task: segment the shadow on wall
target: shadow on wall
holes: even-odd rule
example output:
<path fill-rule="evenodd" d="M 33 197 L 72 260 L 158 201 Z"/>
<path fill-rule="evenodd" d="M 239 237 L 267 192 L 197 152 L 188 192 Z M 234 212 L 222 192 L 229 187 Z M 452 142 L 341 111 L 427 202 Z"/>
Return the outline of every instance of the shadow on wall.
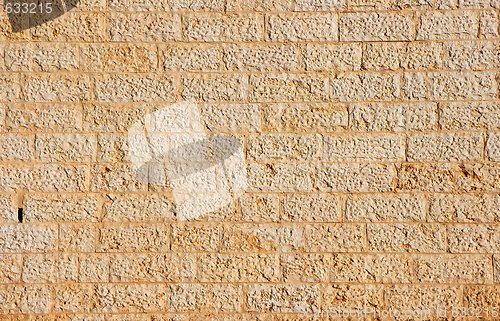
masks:
<path fill-rule="evenodd" d="M 55 19 L 69 11 L 77 6 L 79 0 L 4 0 L 4 9 L 7 13 L 13 32 L 19 32 L 33 27 L 38 26 Z"/>
<path fill-rule="evenodd" d="M 205 133 L 200 114 L 195 101 L 185 101 L 164 107 L 153 113 L 147 115 L 133 124 L 128 133 L 128 146 L 124 146 L 128 151 L 137 179 L 142 181 L 152 186 L 168 186 L 172 191 L 176 206 L 176 212 L 179 220 L 188 220 L 197 219 L 208 213 L 218 210 L 230 204 L 242 195 L 247 187 L 247 171 L 242 141 L 235 137 L 220 136 L 210 137 Z"/>

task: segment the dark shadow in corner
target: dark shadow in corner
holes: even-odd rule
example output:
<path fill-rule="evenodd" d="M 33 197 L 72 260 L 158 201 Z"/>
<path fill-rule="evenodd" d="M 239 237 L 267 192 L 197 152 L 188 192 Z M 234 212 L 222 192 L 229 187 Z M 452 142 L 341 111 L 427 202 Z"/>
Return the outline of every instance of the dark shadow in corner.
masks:
<path fill-rule="evenodd" d="M 38 26 L 55 19 L 61 16 L 78 5 L 79 0 L 4 0 L 4 9 L 7 13 L 13 32 L 19 32 Z"/>

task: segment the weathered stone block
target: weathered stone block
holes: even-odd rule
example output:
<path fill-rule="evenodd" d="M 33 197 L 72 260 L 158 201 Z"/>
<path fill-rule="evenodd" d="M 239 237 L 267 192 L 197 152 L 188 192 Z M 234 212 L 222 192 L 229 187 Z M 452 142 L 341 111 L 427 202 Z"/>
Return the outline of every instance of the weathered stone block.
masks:
<path fill-rule="evenodd" d="M 309 41 L 334 41 L 338 40 L 338 18 L 336 14 L 326 13 L 298 13 L 294 14 L 289 14 L 271 15 L 268 20 L 268 36 L 271 41 L 290 41 L 294 42 Z"/>

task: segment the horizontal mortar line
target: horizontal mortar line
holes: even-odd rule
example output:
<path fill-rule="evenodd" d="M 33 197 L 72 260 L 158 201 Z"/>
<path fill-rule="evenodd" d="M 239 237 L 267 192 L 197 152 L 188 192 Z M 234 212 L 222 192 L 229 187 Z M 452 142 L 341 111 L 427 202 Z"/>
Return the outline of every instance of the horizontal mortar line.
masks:
<path fill-rule="evenodd" d="M 492 259 L 492 255 L 497 257 L 497 254 L 487 253 L 464 253 L 460 254 L 452 253 L 380 253 L 365 252 L 361 253 L 357 252 L 313 253 L 306 252 L 292 253 L 285 252 L 277 253 L 260 253 L 248 252 L 226 253 L 196 253 L 174 252 L 131 252 L 119 253 L 71 252 L 59 252 L 55 253 L 22 253 L 8 254 L 12 256 L 24 255 L 35 256 L 57 256 L 68 255 L 81 257 L 92 256 L 105 256 L 115 260 L 117 257 L 132 256 L 150 256 L 154 257 L 165 256 L 169 258 L 181 257 L 194 257 L 203 258 L 208 256 L 220 258 L 225 256 L 230 257 L 236 255 L 239 257 L 244 257 L 263 256 L 267 258 L 276 258 L 275 263 L 283 263 L 282 259 L 286 257 L 306 256 L 313 256 L 320 255 L 329 257 L 336 256 L 340 257 L 355 256 L 362 258 L 377 256 L 399 257 L 414 260 L 422 258 L 438 256 L 444 259 L 459 258 L 466 258 L 470 257 L 483 258 L 482 262 L 489 263 Z M 334 267 L 328 265 L 329 269 Z M 197 264 L 197 266 L 202 266 L 202 264 Z M 6 254 L 1 254 L 6 256 Z"/>
<path fill-rule="evenodd" d="M 325 75 L 334 73 L 335 75 L 354 74 L 366 74 L 371 73 L 378 74 L 423 73 L 421 74 L 444 73 L 458 73 L 462 74 L 483 72 L 484 73 L 498 72 L 500 68 L 496 67 L 485 67 L 484 69 L 444 68 L 422 69 L 406 69 L 402 68 L 394 69 L 361 69 L 361 68 L 346 70 L 333 67 L 326 69 L 311 70 L 307 68 L 279 69 L 269 69 L 255 70 L 242 68 L 240 69 L 217 69 L 195 70 L 171 69 L 154 66 L 149 70 L 109 70 L 101 69 L 89 70 L 86 68 L 76 68 L 73 70 L 58 70 L 52 71 L 30 70 L 7 70 L 0 73 L 1 75 L 18 74 L 26 74 L 27 76 L 36 75 L 57 75 L 61 74 L 68 75 L 93 75 L 97 76 L 106 75 L 126 74 L 141 75 L 162 75 L 166 74 L 199 75 L 257 75 L 255 76 L 265 75 L 273 76 L 273 74 L 286 75 L 306 74 Z"/>
<path fill-rule="evenodd" d="M 432 221 L 428 222 L 424 221 L 379 221 L 375 222 L 363 221 L 338 221 L 324 222 L 302 221 L 298 222 L 288 221 L 255 222 L 222 220 L 198 221 L 184 221 L 171 219 L 164 221 L 97 221 L 91 222 L 77 221 L 73 222 L 69 221 L 28 221 L 22 224 L 18 222 L 4 222 L 2 226 L 6 227 L 13 226 L 23 227 L 36 226 L 50 226 L 63 225 L 97 227 L 105 228 L 112 227 L 126 227 L 143 226 L 147 223 L 155 222 L 155 225 L 147 227 L 159 227 L 164 225 L 168 226 L 172 225 L 178 227 L 182 226 L 197 225 L 220 227 L 242 225 L 249 226 L 284 227 L 288 225 L 292 226 L 299 225 L 303 225 L 304 227 L 315 226 L 350 225 L 416 225 L 466 226 L 476 226 L 493 227 L 500 226 L 500 222 L 442 222 Z M 219 225 L 223 222 L 223 226 Z"/>
<path fill-rule="evenodd" d="M 105 77 L 110 75 L 133 76 L 145 75 L 150 76 L 183 76 L 187 77 L 192 76 L 239 76 L 255 76 L 267 78 L 280 77 L 287 78 L 284 76 L 293 75 L 315 75 L 317 79 L 333 78 L 338 76 L 353 75 L 404 75 L 410 73 L 418 73 L 427 76 L 434 74 L 444 75 L 451 74 L 465 75 L 472 74 L 484 74 L 482 75 L 494 74 L 500 70 L 500 68 L 473 69 L 405 69 L 389 70 L 385 69 L 379 70 L 367 70 L 363 69 L 349 70 L 339 70 L 334 68 L 318 70 L 260 70 L 218 70 L 199 71 L 179 70 L 172 70 L 136 71 L 108 71 L 102 70 L 88 71 L 82 70 L 62 71 L 32 71 L 28 70 L 16 71 L 1 71 L 0 75 L 22 75 L 27 78 L 39 75 L 53 77 L 63 75 L 70 76 L 91 75 L 95 78 Z M 312 78 L 300 79 L 304 82 Z"/>
<path fill-rule="evenodd" d="M 269 228 L 276 224 L 280 227 L 291 227 L 298 228 L 302 227 L 311 228 L 315 226 L 348 225 L 367 225 L 371 226 L 376 225 L 439 225 L 445 227 L 480 226 L 478 227 L 500 227 L 500 222 L 448 222 L 426 221 L 343 221 L 327 221 L 323 222 L 303 221 L 299 222 L 285 221 L 265 221 L 257 222 L 253 221 L 221 220 L 219 221 L 213 220 L 211 221 L 195 221 L 187 222 L 186 225 L 191 224 L 197 224 L 206 226 L 210 226 L 212 222 L 229 226 L 242 225 L 249 228 L 253 227 L 256 228 L 260 225 L 264 225 Z M 91 227 L 97 229 L 105 229 L 111 227 L 132 227 L 136 225 L 143 226 L 149 224 L 148 227 L 154 227 L 163 224 L 171 224 L 175 226 L 183 223 L 179 220 L 175 221 L 171 219 L 163 221 L 162 220 L 140 221 L 91 221 L 87 222 L 83 221 L 39 221 L 29 219 L 29 213 L 27 219 L 22 225 L 25 226 L 43 226 L 47 225 L 52 226 L 57 224 L 66 225 Z M 4 221 L 2 226 L 10 226 L 7 224 L 13 224 L 20 225 L 18 221 Z"/>
<path fill-rule="evenodd" d="M 178 254 L 186 256 L 195 255 L 242 255 L 242 256 L 251 254 L 260 255 L 316 255 L 320 254 L 325 255 L 345 255 L 349 254 L 362 255 L 405 255 L 409 256 L 414 255 L 426 255 L 430 256 L 457 255 L 455 256 L 464 255 L 499 255 L 500 252 L 429 252 L 398 252 L 376 251 L 369 252 L 341 251 L 305 251 L 302 249 L 300 250 L 282 252 L 272 251 L 248 252 L 249 251 L 241 252 L 232 251 L 224 252 L 216 252 L 184 251 L 180 252 L 175 250 L 162 252 L 158 251 L 132 252 L 91 252 L 69 251 L 35 252 L 0 252 L 3 255 L 17 255 L 21 254 L 32 255 L 54 255 L 59 254 L 72 255 L 76 256 L 90 254 L 94 255 L 98 254 L 103 255 L 114 255 L 118 254 L 135 255 L 156 255 Z"/>
<path fill-rule="evenodd" d="M 90 110 L 94 110 L 93 104 L 98 104 L 97 109 L 105 107 L 114 108 L 120 107 L 120 109 L 129 110 L 134 110 L 144 105 L 148 105 L 149 108 L 156 108 L 158 104 L 178 102 L 174 100 L 168 100 L 157 102 L 141 102 L 136 101 L 114 102 L 98 102 L 90 101 L 79 101 L 75 102 L 67 101 L 9 101 L 9 105 L 4 109 L 26 109 L 30 110 L 39 107 L 49 106 L 58 109 L 70 106 L 73 107 L 77 106 L 85 111 Z M 500 104 L 500 98 L 493 98 L 491 99 L 481 99 L 445 100 L 413 100 L 383 101 L 347 101 L 343 102 L 337 101 L 317 101 L 318 104 L 334 104 L 334 107 L 347 107 L 374 103 L 385 106 L 389 106 L 397 104 L 417 105 L 426 104 L 432 104 L 438 106 L 449 103 L 455 104 L 484 103 L 496 103 Z M 219 101 L 200 101 L 197 103 L 202 104 L 218 106 L 231 105 L 245 105 L 249 104 L 258 105 L 262 107 L 272 107 L 272 105 L 281 104 L 299 105 L 308 104 L 317 104 L 314 101 L 279 101 L 259 102 L 239 101 L 235 102 Z"/>
<path fill-rule="evenodd" d="M 447 103 L 473 103 L 496 102 L 497 100 L 490 99 L 478 100 L 467 99 L 461 100 L 395 100 L 365 100 L 347 101 L 331 100 L 325 99 L 323 100 L 311 100 L 299 101 L 295 100 L 281 101 L 276 100 L 256 101 L 240 100 L 232 101 L 228 100 L 208 101 L 197 101 L 198 104 L 260 104 L 264 105 L 275 104 L 324 104 L 328 103 L 341 105 L 344 104 L 378 104 L 397 104 L 402 103 L 409 104 L 413 104 L 418 102 L 423 103 L 436 103 L 440 104 Z M 160 100 L 139 102 L 137 101 L 119 101 L 97 100 L 88 100 L 80 101 L 80 104 L 98 104 L 109 105 L 116 104 L 117 106 L 125 104 L 142 104 L 146 105 L 157 104 L 174 103 L 189 99 L 180 97 L 177 100 Z M 62 101 L 19 101 L 0 101 L 0 103 L 9 104 L 59 104 L 63 105 L 70 102 Z"/>
<path fill-rule="evenodd" d="M 438 12 L 444 13 L 469 12 L 473 12 L 494 11 L 499 9 L 495 7 L 482 7 L 476 8 L 467 6 L 450 9 L 440 9 L 431 5 L 428 7 L 422 6 L 422 8 L 384 9 L 372 9 L 370 5 L 360 5 L 354 6 L 319 4 L 315 7 L 326 8 L 333 8 L 330 10 L 306 10 L 308 9 L 299 10 L 295 9 L 291 10 L 232 10 L 227 8 L 218 10 L 210 8 L 201 9 L 181 9 L 167 8 L 163 9 L 153 6 L 153 10 L 149 10 L 141 5 L 135 5 L 139 8 L 144 8 L 144 11 L 134 11 L 120 10 L 123 6 L 98 10 L 86 10 L 75 8 L 79 11 L 68 11 L 76 13 L 85 13 L 108 14 L 112 13 L 121 14 L 148 14 L 155 13 L 176 15 L 177 14 L 184 14 L 190 16 L 199 16 L 220 14 L 226 16 L 230 16 L 234 14 L 256 14 L 260 15 L 275 14 L 287 14 L 292 15 L 296 13 L 301 14 L 305 13 L 309 14 L 318 15 L 336 13 L 342 14 L 347 13 L 354 13 L 358 14 L 369 13 L 384 13 L 399 14 Z M 359 8 L 363 8 L 361 11 Z"/>
<path fill-rule="evenodd" d="M 245 191 L 245 194 L 250 195 L 258 195 L 282 197 L 302 195 L 300 196 L 353 196 L 357 197 L 368 196 L 397 197 L 395 196 L 412 196 L 415 194 L 420 197 L 425 196 L 484 196 L 496 196 L 500 193 L 491 191 L 451 192 L 431 192 L 427 191 L 417 192 L 398 192 L 394 191 L 384 192 L 337 192 L 317 191 L 305 192 L 301 191 L 293 192 L 272 192 L 250 191 Z M 70 192 L 58 191 L 54 192 L 32 191 L 27 191 L 26 196 L 50 196 L 51 194 L 55 196 L 61 195 L 78 196 L 85 196 L 94 197 L 98 196 L 102 197 L 111 196 L 150 196 L 171 195 L 170 191 L 125 192 Z M 13 190 L 11 191 L 0 191 L 0 195 L 17 195 L 17 191 Z"/>
<path fill-rule="evenodd" d="M 431 43 L 433 44 L 442 42 L 493 41 L 500 39 L 500 37 L 481 38 L 476 35 L 468 38 L 447 38 L 425 39 L 418 39 L 414 38 L 405 40 L 401 39 L 397 40 L 377 40 L 373 39 L 367 40 L 303 40 L 299 41 L 283 40 L 257 39 L 254 41 L 240 41 L 218 40 L 210 41 L 201 39 L 197 40 L 193 39 L 182 39 L 156 40 L 152 41 L 131 39 L 127 40 L 110 40 L 107 32 L 102 34 L 107 39 L 103 40 L 98 39 L 94 40 L 65 40 L 37 38 L 25 40 L 15 40 L 9 41 L 9 44 L 21 44 L 25 43 L 30 44 L 45 43 L 58 44 L 81 45 L 104 44 L 125 44 L 129 45 L 142 44 L 158 45 L 181 44 L 207 44 L 205 45 L 217 44 L 290 44 L 352 44 L 381 43 Z"/>
<path fill-rule="evenodd" d="M 204 286 L 211 285 L 235 285 L 250 286 L 254 285 L 258 286 L 262 285 L 267 286 L 273 285 L 278 286 L 282 285 L 287 286 L 303 286 L 322 287 L 332 285 L 372 285 L 382 287 L 407 286 L 424 287 L 424 288 L 436 286 L 440 287 L 467 286 L 475 287 L 480 286 L 496 286 L 499 284 L 494 282 L 488 283 L 445 282 L 420 282 L 416 281 L 404 282 L 377 282 L 335 281 L 323 281 L 325 280 L 305 282 L 307 281 L 295 281 L 291 282 L 283 281 L 273 281 L 269 282 L 259 281 L 197 281 L 161 281 L 141 280 L 129 281 L 85 282 L 76 282 L 72 281 L 54 282 L 27 282 L 21 281 L 17 283 L 0 283 L 0 287 L 17 286 L 30 286 L 41 285 L 58 287 L 66 285 L 68 286 L 83 285 L 94 285 L 103 287 L 120 285 L 124 286 L 131 285 L 163 285 L 167 286 L 172 285 L 200 285 Z"/>
<path fill-rule="evenodd" d="M 245 194 L 250 195 L 258 194 L 259 195 L 268 195 L 286 197 L 290 195 L 312 196 L 317 195 L 325 195 L 353 197 L 374 196 L 392 197 L 401 196 L 412 196 L 414 195 L 420 197 L 437 195 L 458 196 L 480 196 L 485 195 L 494 196 L 499 195 L 500 191 L 474 191 L 468 192 L 458 191 L 446 192 L 438 191 L 434 192 L 420 191 L 395 191 L 393 190 L 385 192 L 369 191 L 353 191 L 347 192 L 343 191 L 339 192 L 335 191 L 321 191 L 313 190 L 311 191 L 245 191 Z M 68 195 L 75 196 L 92 194 L 95 195 L 102 195 L 102 197 L 106 197 L 107 195 L 136 196 L 169 195 L 173 194 L 171 190 L 165 191 L 108 191 L 48 191 L 27 191 L 27 195 L 46 195 L 50 194 L 57 195 Z M 10 190 L 8 191 L 0 191 L 0 195 L 17 195 L 17 190 Z"/>
<path fill-rule="evenodd" d="M 473 129 L 469 130 L 451 129 L 440 130 L 438 129 L 431 129 L 419 131 L 415 130 L 389 131 L 357 131 L 342 125 L 338 125 L 339 129 L 330 131 L 257 131 L 207 131 L 208 138 L 219 135 L 237 135 L 245 139 L 249 140 L 261 138 L 267 136 L 294 136 L 298 137 L 317 136 L 321 135 L 325 138 L 335 137 L 348 139 L 353 138 L 362 137 L 367 139 L 372 138 L 388 138 L 396 136 L 399 138 L 405 138 L 405 135 L 433 135 L 437 136 L 442 135 L 456 134 L 463 135 L 483 135 L 481 136 L 500 134 L 500 129 Z M 26 136 L 30 139 L 40 135 L 42 138 L 54 136 L 61 136 L 84 135 L 102 137 L 107 137 L 113 135 L 123 138 L 128 138 L 129 131 L 80 131 L 76 130 L 72 131 L 27 131 L 14 131 L 0 132 L 0 139 L 4 136 L 13 135 Z M 153 135 L 160 135 L 168 138 L 169 136 L 182 134 L 189 135 L 194 133 L 190 132 L 169 132 L 153 131 Z M 136 120 L 141 120 L 140 115 Z"/>
<path fill-rule="evenodd" d="M 6 222 L 2 223 L 4 227 L 13 226 L 41 226 L 50 225 L 48 226 L 63 225 L 97 227 L 105 228 L 110 227 L 129 227 L 146 225 L 146 223 L 156 223 L 152 227 L 164 225 L 181 226 L 197 225 L 222 227 L 240 225 L 257 226 L 264 225 L 267 227 L 284 227 L 288 225 L 295 226 L 295 225 L 312 226 L 351 225 L 430 225 L 453 226 L 473 226 L 475 225 L 489 227 L 493 227 L 500 226 L 500 222 L 449 222 L 427 221 L 336 221 L 295 221 L 274 221 L 264 222 L 244 221 L 218 220 L 201 221 L 184 221 L 171 219 L 163 221 L 158 220 L 154 221 L 36 221 L 28 220 L 22 224 L 18 222 Z M 171 211 L 167 214 L 173 214 Z M 220 226 L 221 223 L 225 225 Z"/>
<path fill-rule="evenodd" d="M 354 167 L 358 165 L 392 165 L 396 166 L 415 165 L 423 165 L 426 167 L 430 167 L 444 165 L 449 165 L 490 166 L 494 167 L 498 166 L 500 162 L 476 160 L 456 161 L 432 161 L 426 160 L 406 161 L 402 158 L 397 160 L 371 160 L 349 159 L 345 161 L 338 161 L 320 157 L 304 160 L 282 157 L 284 158 L 256 159 L 246 159 L 247 165 L 257 164 L 262 165 L 272 164 L 273 165 L 290 165 L 291 168 L 295 165 L 315 165 L 310 167 L 330 165 L 351 165 Z M 136 163 L 130 161 L 108 162 L 87 161 L 77 162 L 64 162 L 60 161 L 48 162 L 44 162 L 33 160 L 28 161 L 0 161 L 0 167 L 4 167 L 14 165 L 24 166 L 24 169 L 30 166 L 34 166 L 38 167 L 43 165 L 48 166 L 73 166 L 77 167 L 92 166 L 131 166 Z M 183 165 L 191 165 L 204 164 L 209 161 L 203 161 L 186 161 Z M 161 159 L 157 163 L 164 164 L 172 164 L 167 162 L 162 162 Z"/>

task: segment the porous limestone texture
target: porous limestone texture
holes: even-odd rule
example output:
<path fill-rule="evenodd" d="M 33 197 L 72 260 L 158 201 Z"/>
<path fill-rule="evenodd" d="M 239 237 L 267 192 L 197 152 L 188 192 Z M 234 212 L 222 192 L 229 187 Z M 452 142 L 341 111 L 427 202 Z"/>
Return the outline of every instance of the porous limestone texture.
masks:
<path fill-rule="evenodd" d="M 77 6 L 56 19 L 15 33 L 2 4 L 0 11 L 0 321 L 336 321 L 445 321 L 500 320 L 500 0 L 67 0 Z M 134 146 L 129 130 L 135 126 L 160 133 L 149 143 L 171 151 L 175 170 L 168 172 L 151 162 L 138 169 L 134 161 L 149 145 Z M 220 166 L 205 167 L 203 160 L 240 154 L 245 163 L 232 173 Z M 204 213 L 182 218 L 178 207 L 176 185 L 204 194 L 184 196 L 196 204 L 181 210 Z M 181 108 L 155 114 L 160 109 L 185 101 L 196 103 L 201 123 L 187 121 Z M 225 177 L 244 177 L 238 194 Z M 227 190 L 225 198 L 210 197 L 220 188 Z M 216 137 L 206 145 L 196 137 Z M 177 129 L 197 134 L 192 136 L 177 133 Z M 223 207 L 213 206 L 212 202 L 225 202 Z M 162 142 L 161 133 L 171 136 Z M 6 3 L 31 1 L 2 0 Z"/>

